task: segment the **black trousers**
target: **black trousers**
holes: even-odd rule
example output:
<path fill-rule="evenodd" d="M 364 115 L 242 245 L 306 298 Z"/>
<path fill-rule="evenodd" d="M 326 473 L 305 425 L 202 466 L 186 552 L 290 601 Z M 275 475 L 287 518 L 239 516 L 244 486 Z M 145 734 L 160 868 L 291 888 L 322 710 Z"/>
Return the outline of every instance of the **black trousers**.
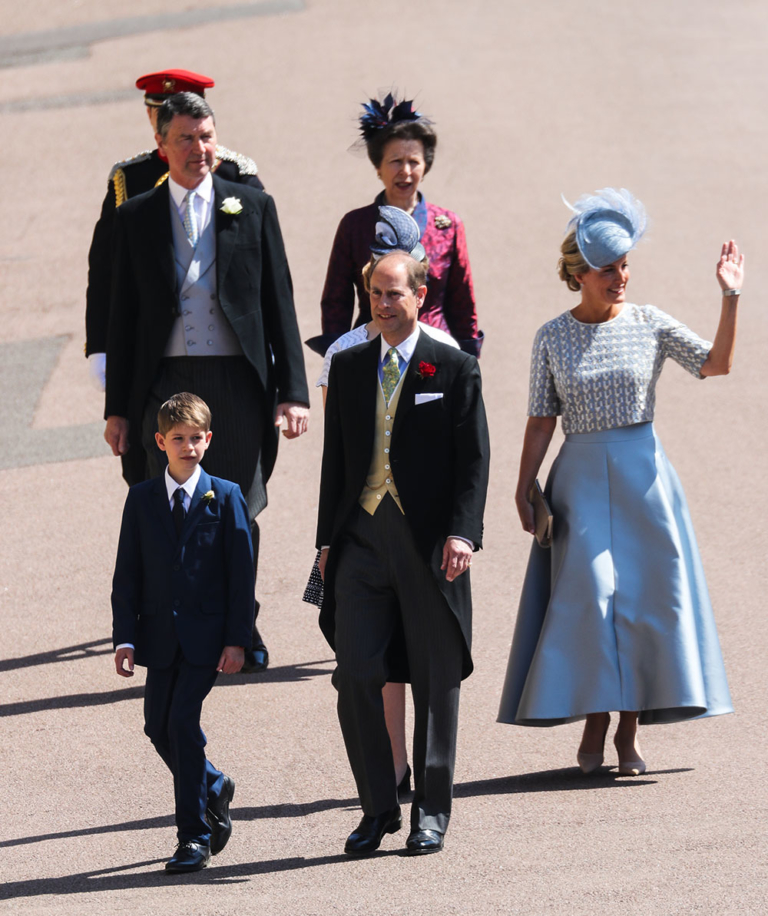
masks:
<path fill-rule="evenodd" d="M 410 823 L 413 829 L 433 829 L 446 832 L 451 810 L 463 652 L 463 642 L 459 625 L 437 586 L 432 573 L 418 553 L 407 522 L 394 501 L 387 494 L 372 517 L 358 506 L 340 543 L 335 582 L 335 637 L 337 666 L 334 679 L 338 692 L 338 714 L 346 747 L 364 813 L 375 816 L 397 806 L 397 784 L 381 694 L 389 674 L 388 650 L 402 629 L 410 672 L 415 714 L 413 746 L 414 797 Z"/>
<path fill-rule="evenodd" d="M 173 775 L 177 836 L 180 841 L 194 841 L 208 846 L 210 842 L 210 827 L 204 817 L 209 798 L 217 798 L 223 787 L 223 775 L 207 759 L 205 753 L 206 739 L 200 725 L 202 704 L 215 683 L 218 673 L 215 666 L 193 666 L 186 661 L 179 651 L 173 664 L 165 669 L 147 668 L 144 704 L 145 732 Z"/>

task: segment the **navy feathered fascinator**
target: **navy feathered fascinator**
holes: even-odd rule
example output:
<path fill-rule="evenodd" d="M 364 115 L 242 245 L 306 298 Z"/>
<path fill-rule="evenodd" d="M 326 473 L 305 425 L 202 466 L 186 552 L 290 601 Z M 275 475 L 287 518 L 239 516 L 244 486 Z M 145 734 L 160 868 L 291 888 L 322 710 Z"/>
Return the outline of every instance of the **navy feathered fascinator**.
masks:
<path fill-rule="evenodd" d="M 584 195 L 572 206 L 563 196 L 563 200 L 574 213 L 565 231 L 575 227 L 577 245 L 586 262 L 594 269 L 602 268 L 616 261 L 637 245 L 647 228 L 647 215 L 642 203 L 625 189 L 604 188 L 593 195 Z"/>
<path fill-rule="evenodd" d="M 401 250 L 406 252 L 418 261 L 422 261 L 426 255 L 425 250 L 420 242 L 420 231 L 418 225 L 412 216 L 403 210 L 387 205 L 379 206 L 379 219 L 375 228 L 376 234 L 374 243 L 369 247 L 374 255 L 382 256 L 392 251 Z"/>
<path fill-rule="evenodd" d="M 382 100 L 372 98 L 367 103 L 363 103 L 363 114 L 358 118 L 363 141 L 367 142 L 375 136 L 379 130 L 390 126 L 400 121 L 416 121 L 425 117 L 413 107 L 413 100 L 405 100 L 397 101 L 392 92 L 388 92 Z"/>

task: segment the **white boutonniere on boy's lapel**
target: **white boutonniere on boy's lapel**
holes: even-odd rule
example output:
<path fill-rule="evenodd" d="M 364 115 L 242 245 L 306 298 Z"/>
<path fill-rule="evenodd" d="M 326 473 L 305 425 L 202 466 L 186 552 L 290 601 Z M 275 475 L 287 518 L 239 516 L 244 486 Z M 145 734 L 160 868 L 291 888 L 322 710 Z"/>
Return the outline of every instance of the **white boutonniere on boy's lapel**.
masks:
<path fill-rule="evenodd" d="M 214 490 L 209 490 L 202 496 L 201 501 L 203 505 L 209 505 L 211 501 L 215 498 Z"/>
<path fill-rule="evenodd" d="M 224 199 L 220 208 L 220 211 L 228 215 L 239 215 L 243 209 L 240 199 L 233 197 L 229 197 Z"/>

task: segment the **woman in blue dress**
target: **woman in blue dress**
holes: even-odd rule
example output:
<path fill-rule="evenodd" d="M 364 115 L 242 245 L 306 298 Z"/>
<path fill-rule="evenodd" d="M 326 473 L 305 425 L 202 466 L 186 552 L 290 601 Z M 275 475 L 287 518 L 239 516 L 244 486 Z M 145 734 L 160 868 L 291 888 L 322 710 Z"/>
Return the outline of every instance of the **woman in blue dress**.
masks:
<path fill-rule="evenodd" d="M 535 533 L 530 492 L 560 416 L 565 439 L 544 488 L 555 520 L 551 551 L 533 544 L 521 598 L 498 720 L 516 725 L 551 726 L 587 718 L 577 758 L 584 773 L 601 767 L 611 711 L 620 713 L 614 740 L 621 775 L 638 775 L 646 770 L 637 741 L 637 724 L 671 722 L 732 712 L 732 708 L 710 601 L 683 490 L 654 430 L 655 386 L 665 360 L 670 357 L 697 378 L 728 374 L 732 362 L 744 259 L 733 240 L 723 245 L 715 274 L 722 293 L 721 317 L 713 345 L 652 305 L 638 306 L 625 301 L 629 274 L 627 255 L 645 231 L 646 219 L 642 205 L 627 192 L 608 188 L 578 201 L 561 250 L 560 277 L 582 296 L 578 305 L 539 328 L 533 345 L 528 415 L 515 502 L 524 530 Z"/>

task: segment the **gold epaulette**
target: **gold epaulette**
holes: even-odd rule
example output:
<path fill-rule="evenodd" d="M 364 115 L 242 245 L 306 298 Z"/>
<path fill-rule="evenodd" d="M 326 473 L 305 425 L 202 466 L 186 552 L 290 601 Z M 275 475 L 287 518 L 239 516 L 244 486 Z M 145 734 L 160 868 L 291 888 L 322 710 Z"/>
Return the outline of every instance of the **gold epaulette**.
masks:
<path fill-rule="evenodd" d="M 236 164 L 240 176 L 257 175 L 258 171 L 255 161 L 245 156 L 222 146 L 217 146 L 216 151 L 216 158 L 220 161 L 227 161 Z"/>
<path fill-rule="evenodd" d="M 118 208 L 127 198 L 126 182 L 124 168 L 132 164 L 147 160 L 152 154 L 153 150 L 146 150 L 127 159 L 114 164 L 109 174 L 108 183 L 113 183 L 116 205 Z"/>
<path fill-rule="evenodd" d="M 125 174 L 122 168 L 119 168 L 112 174 L 111 178 L 114 190 L 116 207 L 119 207 L 127 198 Z"/>

